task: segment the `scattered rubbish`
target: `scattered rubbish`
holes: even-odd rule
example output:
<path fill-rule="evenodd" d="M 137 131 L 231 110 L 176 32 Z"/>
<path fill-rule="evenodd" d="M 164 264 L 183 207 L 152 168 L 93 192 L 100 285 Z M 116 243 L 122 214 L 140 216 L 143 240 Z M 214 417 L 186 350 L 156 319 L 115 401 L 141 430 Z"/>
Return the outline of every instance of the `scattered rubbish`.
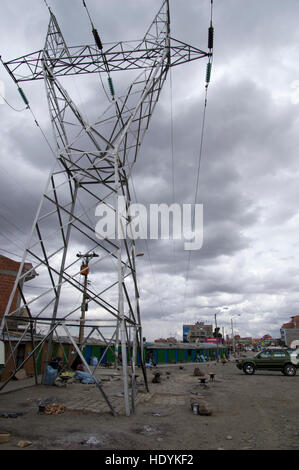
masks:
<path fill-rule="evenodd" d="M 194 370 L 194 371 L 193 375 L 196 376 L 204 377 L 203 376 L 205 375 L 197 366 Z"/>
<path fill-rule="evenodd" d="M 157 439 L 158 442 L 162 442 L 163 440 L 163 438 L 159 437 Z"/>
<path fill-rule="evenodd" d="M 226 437 L 227 440 L 232 440 L 233 438 L 233 437 L 229 435 L 227 436 Z"/>
<path fill-rule="evenodd" d="M 212 409 L 210 405 L 205 401 L 203 400 L 199 400 L 199 401 L 192 398 L 191 399 L 191 410 L 192 410 L 194 414 L 196 414 L 204 416 L 210 416 L 212 413 Z"/>
<path fill-rule="evenodd" d="M 103 442 L 98 440 L 96 437 L 92 436 L 87 439 L 87 440 L 82 442 L 81 444 L 84 445 L 92 447 L 93 446 L 99 446 L 103 444 Z"/>
<path fill-rule="evenodd" d="M 33 444 L 31 443 L 33 442 L 26 440 L 22 440 L 18 442 L 18 447 L 23 448 L 27 447 Z"/>
<path fill-rule="evenodd" d="M 153 435 L 159 433 L 159 430 L 156 428 L 152 426 L 148 425 L 144 425 L 141 429 L 138 430 L 139 433 L 145 435 Z"/>
<path fill-rule="evenodd" d="M 39 413 L 44 413 L 46 408 L 46 405 L 44 404 L 39 404 Z"/>
<path fill-rule="evenodd" d="M 22 380 L 28 378 L 28 376 L 25 370 L 24 369 L 20 369 L 19 371 L 15 373 L 14 377 L 18 380 Z"/>
<path fill-rule="evenodd" d="M 23 413 L 17 412 L 19 413 L 2 413 L 1 412 L 0 417 L 5 418 L 16 418 L 20 416 L 23 416 L 24 413 Z"/>
<path fill-rule="evenodd" d="M 154 379 L 153 377 L 152 383 L 160 383 L 160 374 L 159 372 L 155 372 L 154 375 Z"/>
<path fill-rule="evenodd" d="M 180 366 L 179 369 L 182 370 L 185 368 L 182 366 Z"/>
<path fill-rule="evenodd" d="M 54 405 L 49 405 L 45 406 L 44 413 L 44 414 L 51 415 L 49 414 L 59 415 L 65 412 L 65 406 L 60 404 L 52 404 Z"/>
<path fill-rule="evenodd" d="M 198 404 L 194 403 L 192 405 L 193 414 L 197 415 L 198 413 Z"/>
<path fill-rule="evenodd" d="M 3 443 L 4 443 L 8 442 L 11 435 L 10 433 L 6 432 L 0 432 L 0 444 Z"/>

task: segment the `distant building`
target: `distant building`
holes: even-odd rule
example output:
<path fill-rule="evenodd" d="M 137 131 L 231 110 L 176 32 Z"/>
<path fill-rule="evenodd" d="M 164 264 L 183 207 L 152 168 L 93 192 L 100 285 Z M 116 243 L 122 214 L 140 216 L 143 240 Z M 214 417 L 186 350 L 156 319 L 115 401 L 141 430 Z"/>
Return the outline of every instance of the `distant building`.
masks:
<path fill-rule="evenodd" d="M 284 329 L 290 329 L 299 328 L 299 315 L 295 316 L 293 316 L 291 317 L 291 321 L 288 323 L 283 324 L 281 328 Z"/>
<path fill-rule="evenodd" d="M 156 343 L 160 343 L 171 344 L 175 344 L 177 343 L 177 339 L 175 337 L 171 337 L 166 339 L 164 338 L 160 338 L 153 341 Z"/>
<path fill-rule="evenodd" d="M 0 320 L 4 316 L 6 309 L 21 263 L 13 260 L 2 255 L 0 255 Z M 28 272 L 28 275 L 23 278 L 22 284 L 27 281 L 35 278 L 37 275 L 31 263 L 24 263 L 23 273 Z M 16 291 L 11 305 L 10 312 L 14 311 L 20 306 L 21 298 L 20 292 Z M 8 325 L 10 329 L 18 329 L 22 322 L 10 321 Z M 18 314 L 19 318 L 20 316 L 27 317 L 27 312 L 23 308 Z"/>
<path fill-rule="evenodd" d="M 299 317 L 298 315 L 296 316 L 292 316 L 290 322 L 286 323 L 283 324 L 280 330 L 281 335 L 281 339 L 284 344 L 289 347 L 292 347 L 292 345 L 298 344 L 299 340 Z"/>
<path fill-rule="evenodd" d="M 206 342 L 206 339 L 212 337 L 213 335 L 213 326 L 204 324 L 204 322 L 197 322 L 193 325 L 183 325 L 183 341 L 186 342 L 192 343 L 199 342 Z"/>

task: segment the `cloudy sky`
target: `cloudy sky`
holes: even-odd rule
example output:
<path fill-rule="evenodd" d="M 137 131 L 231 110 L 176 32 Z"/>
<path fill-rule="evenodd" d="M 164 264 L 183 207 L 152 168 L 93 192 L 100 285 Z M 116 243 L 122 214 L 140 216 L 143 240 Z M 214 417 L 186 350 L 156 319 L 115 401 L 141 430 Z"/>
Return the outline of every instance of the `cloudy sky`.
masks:
<path fill-rule="evenodd" d="M 267 333 L 278 338 L 281 324 L 288 321 L 290 316 L 299 314 L 299 252 L 298 248 L 299 214 L 297 206 L 299 198 L 298 128 L 299 122 L 298 2 L 294 0 L 223 0 L 214 0 L 213 22 L 215 30 L 213 68 L 209 89 L 197 203 L 203 203 L 204 219 L 204 240 L 202 250 L 190 252 L 184 250 L 182 244 L 174 241 L 138 241 L 137 248 L 145 254 L 137 260 L 144 334 L 148 339 L 172 335 L 182 338 L 182 325 L 202 321 L 212 323 L 217 312 L 217 324 L 231 335 L 231 317 L 236 331 L 242 336 L 259 337 Z M 173 68 L 165 84 L 133 173 L 134 193 L 139 203 L 194 203 L 200 147 L 205 85 L 206 58 L 192 63 Z M 0 69 L 1 92 L 13 109 L 2 100 L 0 108 L 1 136 L 0 159 L 0 187 L 1 253 L 19 261 L 43 191 L 53 159 L 42 135 L 28 110 L 21 111 L 24 107 L 15 86 L 2 65 Z M 43 48 L 49 16 L 44 0 L 2 0 L 0 23 L 0 53 L 4 62 Z M 138 39 L 142 37 L 161 4 L 161 0 L 88 0 L 88 7 L 104 42 Z M 171 0 L 171 36 L 207 51 L 207 35 L 210 19 L 210 0 Z M 48 0 L 49 4 L 55 13 L 68 44 L 73 45 L 92 43 L 90 25 L 81 0 Z M 37 119 L 50 142 L 52 138 L 43 83 L 35 82 L 22 85 Z M 88 115 L 94 107 L 94 82 L 80 82 L 74 93 L 74 99 Z M 113 82 L 118 86 L 116 75 Z"/>

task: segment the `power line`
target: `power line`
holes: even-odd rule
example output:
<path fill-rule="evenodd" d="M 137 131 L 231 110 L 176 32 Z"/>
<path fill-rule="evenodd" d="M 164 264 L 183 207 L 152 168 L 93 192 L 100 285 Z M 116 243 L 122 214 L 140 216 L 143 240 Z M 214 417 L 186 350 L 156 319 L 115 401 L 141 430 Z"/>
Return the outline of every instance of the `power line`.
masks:
<path fill-rule="evenodd" d="M 22 259 L 22 256 L 15 253 L 7 250 L 3 248 L 0 248 L 0 252 L 4 252 L 3 251 L 10 254 L 15 256 L 21 259 Z"/>
<path fill-rule="evenodd" d="M 43 0 L 44 3 L 49 10 L 51 10 L 49 5 L 47 1 L 48 0 Z"/>
<path fill-rule="evenodd" d="M 199 153 L 197 169 L 195 190 L 194 207 L 197 202 L 199 187 L 200 172 L 201 168 L 203 149 L 204 135 L 205 129 L 206 115 L 208 94 L 208 90 L 210 81 L 211 71 L 213 56 L 214 37 L 213 16 L 213 0 L 211 0 L 210 19 L 210 26 L 208 32 L 208 46 L 210 54 L 209 55 L 209 60 L 207 65 L 206 76 L 206 80 L 204 102 L 203 116 L 202 118 L 201 135 Z M 189 278 L 189 273 L 191 265 L 191 250 L 189 250 L 188 253 L 187 268 L 185 278 L 185 288 L 183 306 L 184 311 L 185 309 L 185 301 L 186 297 L 187 285 Z"/>
<path fill-rule="evenodd" d="M 0 94 L 0 98 L 3 99 L 3 100 L 10 108 L 16 112 L 22 112 L 28 108 L 26 107 L 19 109 L 16 108 L 10 104 L 2 94 Z"/>
<path fill-rule="evenodd" d="M 82 0 L 82 2 L 87 14 L 92 28 L 92 32 L 95 42 L 96 45 L 100 51 L 105 69 L 108 77 L 108 84 L 109 88 L 112 98 L 113 102 L 115 99 L 115 92 L 113 82 L 110 74 L 110 70 L 108 62 L 106 56 L 105 52 L 103 50 L 103 45 L 101 39 L 97 30 L 94 25 L 93 21 L 85 0 Z M 100 76 L 101 80 L 102 86 L 107 97 L 110 102 L 109 96 L 107 94 L 101 77 Z"/>
<path fill-rule="evenodd" d="M 172 172 L 171 170 L 172 178 L 172 202 L 175 203 L 175 172 L 174 151 L 174 130 L 173 109 L 173 90 L 172 75 L 172 71 L 170 68 L 170 74 L 169 72 L 170 78 L 170 108 L 171 130 L 170 129 L 171 137 L 171 166 Z M 176 257 L 175 240 L 173 236 L 173 245 L 174 267 L 176 273 Z"/>
<path fill-rule="evenodd" d="M 162 306 L 162 302 L 161 298 L 159 294 L 159 287 L 157 283 L 157 279 L 155 274 L 154 271 L 152 262 L 149 248 L 148 241 L 149 240 L 145 239 L 146 251 L 147 251 L 148 261 L 150 265 L 151 270 L 153 279 L 155 284 L 156 284 L 156 294 L 158 298 L 160 305 L 161 309 L 163 309 Z M 137 194 L 135 188 L 132 174 L 131 177 L 131 182 L 135 198 L 136 202 L 138 202 Z"/>

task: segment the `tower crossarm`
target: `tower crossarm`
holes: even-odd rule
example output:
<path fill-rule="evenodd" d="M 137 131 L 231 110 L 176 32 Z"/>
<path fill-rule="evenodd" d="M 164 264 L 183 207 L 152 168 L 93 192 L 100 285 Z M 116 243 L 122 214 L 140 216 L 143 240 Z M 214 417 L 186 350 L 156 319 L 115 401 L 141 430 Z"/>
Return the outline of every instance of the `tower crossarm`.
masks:
<path fill-rule="evenodd" d="M 106 71 L 102 53 L 95 45 L 71 46 L 57 57 L 46 57 L 44 49 L 20 57 L 4 63 L 9 73 L 19 82 L 44 79 L 44 72 L 43 61 L 47 60 L 47 65 L 51 66 L 52 72 L 57 76 L 63 76 L 96 73 L 100 73 Z M 151 68 L 161 56 L 163 49 L 165 49 L 165 44 L 157 44 L 153 41 L 147 40 L 140 43 L 139 41 L 133 42 L 121 42 L 104 44 L 105 56 L 109 64 L 110 72 Z M 210 53 L 202 50 L 178 40 L 170 38 L 170 66 L 174 66 L 206 57 L 209 57 Z"/>

